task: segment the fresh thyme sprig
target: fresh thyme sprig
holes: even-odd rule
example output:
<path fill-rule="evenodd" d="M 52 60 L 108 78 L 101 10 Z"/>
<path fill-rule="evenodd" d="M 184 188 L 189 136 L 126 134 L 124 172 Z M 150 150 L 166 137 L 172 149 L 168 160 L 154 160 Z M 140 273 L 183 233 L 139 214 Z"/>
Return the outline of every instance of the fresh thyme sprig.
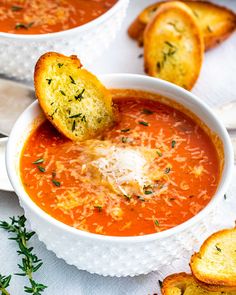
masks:
<path fill-rule="evenodd" d="M 5 221 L 0 221 L 0 228 L 4 229 L 10 233 L 14 234 L 13 237 L 9 238 L 11 240 L 15 240 L 18 245 L 19 249 L 17 253 L 22 256 L 21 264 L 18 264 L 19 269 L 20 267 L 21 273 L 16 274 L 22 276 L 27 276 L 30 282 L 30 286 L 24 286 L 24 291 L 31 294 L 36 295 L 41 295 L 41 294 L 47 286 L 39 283 L 35 282 L 33 278 L 33 274 L 41 267 L 43 263 L 42 260 L 37 257 L 36 254 L 33 254 L 33 247 L 28 247 L 28 242 L 35 233 L 35 232 L 31 231 L 27 231 L 25 225 L 26 219 L 24 215 L 16 217 L 10 218 L 11 222 L 9 223 Z M 8 278 L 8 285 L 10 281 Z M 2 293 L 7 295 L 9 293 Z"/>
<path fill-rule="evenodd" d="M 11 277 L 11 275 L 7 276 L 4 276 L 0 275 L 0 291 L 2 295 L 10 295 L 10 293 L 5 289 L 8 288 L 10 283 Z"/>

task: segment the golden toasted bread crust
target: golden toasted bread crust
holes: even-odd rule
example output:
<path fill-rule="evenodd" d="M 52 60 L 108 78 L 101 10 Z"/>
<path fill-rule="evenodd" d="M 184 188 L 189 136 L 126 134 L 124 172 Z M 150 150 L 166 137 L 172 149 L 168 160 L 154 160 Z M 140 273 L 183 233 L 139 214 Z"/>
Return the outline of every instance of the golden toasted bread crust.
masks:
<path fill-rule="evenodd" d="M 236 285 L 236 228 L 232 229 L 228 229 L 220 231 L 212 235 L 205 241 L 201 247 L 199 252 L 194 254 L 191 259 L 190 266 L 193 274 L 195 278 L 205 284 L 215 285 L 219 286 L 232 287 L 233 290 Z M 210 286 L 206 286 L 206 288 Z"/>
<path fill-rule="evenodd" d="M 188 5 L 192 9 L 195 16 L 202 31 L 204 39 L 205 50 L 208 50 L 216 46 L 222 42 L 230 36 L 234 31 L 236 27 L 236 14 L 228 8 L 221 6 L 211 2 L 203 1 L 186 1 L 178 0 Z M 138 41 L 140 46 L 143 42 L 143 32 L 146 26 L 155 14 L 158 9 L 164 2 L 162 1 L 153 4 L 147 7 L 138 15 L 136 19 L 131 25 L 129 29 L 131 32 L 130 36 L 134 39 Z M 132 31 L 135 31 L 135 34 L 132 34 Z"/>
<path fill-rule="evenodd" d="M 199 75 L 203 59 L 204 46 L 202 34 L 198 26 L 191 10 L 188 6 L 183 3 L 177 1 L 173 1 L 161 5 L 152 19 L 147 26 L 144 33 L 144 66 L 145 70 L 148 75 L 160 78 L 176 84 L 189 90 L 193 87 Z M 173 24 L 173 19 L 175 20 Z"/>
<path fill-rule="evenodd" d="M 112 124 L 113 120 L 112 101 L 111 94 L 93 74 L 82 68 L 81 62 L 75 55 L 68 57 L 58 53 L 53 52 L 49 52 L 40 57 L 35 67 L 34 79 L 36 95 L 44 113 L 48 120 L 62 133 L 71 140 L 78 141 L 89 139 Z"/>
<path fill-rule="evenodd" d="M 216 295 L 236 295 L 236 292 L 232 289 L 227 288 L 219 287 L 219 289 L 214 291 L 205 289 L 199 284 L 198 283 L 192 275 L 184 273 L 176 273 L 178 274 L 173 274 L 164 279 L 162 286 L 162 295 Z"/>

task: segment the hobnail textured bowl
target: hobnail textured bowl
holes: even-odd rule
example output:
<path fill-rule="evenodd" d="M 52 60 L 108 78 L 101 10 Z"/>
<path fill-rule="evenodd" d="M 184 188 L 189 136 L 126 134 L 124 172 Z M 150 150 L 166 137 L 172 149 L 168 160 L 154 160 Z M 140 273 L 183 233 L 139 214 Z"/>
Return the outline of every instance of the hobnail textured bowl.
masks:
<path fill-rule="evenodd" d="M 107 276 L 134 276 L 140 274 L 144 274 L 154 270 L 159 270 L 165 265 L 171 264 L 172 260 L 182 256 L 186 251 L 193 249 L 198 239 L 202 235 L 213 218 L 216 207 L 228 187 L 233 168 L 233 152 L 229 137 L 225 129 L 208 107 L 191 93 L 173 84 L 160 80 L 144 76 L 124 74 L 115 74 L 100 77 L 103 83 L 109 88 L 138 89 L 155 93 L 168 97 L 174 101 L 180 103 L 193 112 L 213 131 L 217 133 L 223 142 L 224 150 L 224 166 L 220 183 L 218 189 L 210 203 L 200 212 L 194 217 L 182 224 L 171 229 L 158 233 L 143 236 L 131 237 L 118 237 L 104 236 L 81 231 L 66 225 L 56 220 L 47 214 L 36 205 L 30 198 L 25 191 L 21 182 L 19 171 L 19 161 L 22 148 L 32 126 L 32 122 L 42 113 L 37 101 L 32 104 L 20 117 L 13 128 L 10 136 L 7 148 L 6 160 L 8 173 L 11 183 L 19 197 L 21 206 L 24 208 L 26 217 L 28 218 L 33 229 L 37 232 L 39 239 L 45 243 L 48 249 L 54 251 L 58 257 L 63 258 L 67 263 L 72 264 L 83 270 Z"/>
<path fill-rule="evenodd" d="M 102 54 L 103 50 L 107 48 L 114 38 L 120 27 L 123 19 L 124 19 L 129 0 L 119 0 L 111 9 L 96 19 L 84 25 L 68 30 L 54 33 L 34 35 L 12 34 L 0 32 L 0 58 L 1 62 L 0 73 L 12 78 L 31 81 L 33 78 L 34 65 L 39 57 L 46 52 L 50 51 L 54 51 L 69 55 L 77 53 L 83 64 L 86 60 L 88 65 Z"/>

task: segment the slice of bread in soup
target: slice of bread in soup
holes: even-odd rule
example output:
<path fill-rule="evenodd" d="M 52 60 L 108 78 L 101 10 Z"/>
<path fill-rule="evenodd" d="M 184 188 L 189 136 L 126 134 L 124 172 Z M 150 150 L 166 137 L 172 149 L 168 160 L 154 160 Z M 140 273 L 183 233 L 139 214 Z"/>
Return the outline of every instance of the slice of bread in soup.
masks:
<path fill-rule="evenodd" d="M 83 68 L 79 59 L 74 55 L 69 57 L 53 52 L 49 52 L 40 57 L 36 65 L 35 70 L 34 78 L 36 95 L 43 110 L 49 121 L 62 133 L 71 140 L 78 141 L 86 140 L 103 131 L 113 123 L 113 117 L 112 98 L 110 93 L 95 76 Z"/>
<path fill-rule="evenodd" d="M 206 288 L 213 290 L 215 285 L 236 288 L 236 228 L 232 229 L 228 229 L 220 231 L 216 233 L 211 236 L 205 241 L 201 247 L 199 252 L 194 254 L 191 259 L 190 265 L 192 272 L 196 279 L 206 284 Z"/>
<path fill-rule="evenodd" d="M 148 75 L 160 78 L 176 84 L 188 90 L 192 88 L 196 81 L 199 75 L 203 59 L 204 48 L 202 34 L 196 22 L 196 20 L 190 8 L 183 3 L 175 1 L 163 4 L 159 8 L 157 12 L 147 26 L 144 33 L 144 64 L 145 70 Z"/>
<path fill-rule="evenodd" d="M 187 5 L 191 8 L 199 26 L 202 31 L 204 39 L 205 50 L 207 50 L 214 47 L 230 36 L 231 33 L 235 30 L 236 26 L 236 14 L 232 11 L 226 8 L 207 1 L 180 1 Z M 161 4 L 166 3 L 162 1 L 153 4 L 145 8 L 136 18 L 129 27 L 128 32 L 130 37 L 138 41 L 141 46 L 143 43 L 143 33 L 146 26 L 150 21 L 153 17 Z"/>
<path fill-rule="evenodd" d="M 236 295 L 236 292 L 232 291 L 220 291 L 214 292 L 208 291 L 201 287 L 195 280 L 192 275 L 184 273 L 179 273 L 171 275 L 164 279 L 162 287 L 162 295 L 224 295 Z"/>

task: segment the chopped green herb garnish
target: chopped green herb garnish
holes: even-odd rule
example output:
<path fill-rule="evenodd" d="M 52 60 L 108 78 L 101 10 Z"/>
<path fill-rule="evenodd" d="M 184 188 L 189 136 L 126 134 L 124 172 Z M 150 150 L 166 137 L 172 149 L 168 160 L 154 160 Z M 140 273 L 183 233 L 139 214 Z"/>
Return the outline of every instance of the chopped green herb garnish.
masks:
<path fill-rule="evenodd" d="M 224 199 L 226 200 L 227 199 L 227 195 L 225 193 L 224 195 Z"/>
<path fill-rule="evenodd" d="M 130 128 L 126 128 L 128 129 L 122 129 L 121 132 L 129 132 L 130 130 Z"/>
<path fill-rule="evenodd" d="M 160 72 L 161 68 L 161 63 L 158 61 L 156 65 L 158 72 Z"/>
<path fill-rule="evenodd" d="M 52 182 L 55 186 L 60 187 L 61 183 L 58 181 L 54 179 L 52 179 Z"/>
<path fill-rule="evenodd" d="M 37 167 L 40 172 L 45 172 L 45 168 L 39 165 Z"/>
<path fill-rule="evenodd" d="M 31 163 L 34 164 L 39 164 L 44 162 L 44 159 L 43 158 L 39 158 L 39 159 Z"/>
<path fill-rule="evenodd" d="M 153 194 L 153 191 L 147 190 L 146 191 L 145 189 L 144 194 L 147 195 Z"/>
<path fill-rule="evenodd" d="M 81 122 L 86 122 L 86 116 L 84 114 L 81 119 Z"/>
<path fill-rule="evenodd" d="M 166 43 L 169 47 L 174 48 L 175 47 L 171 42 L 167 41 L 165 41 L 165 45 Z"/>
<path fill-rule="evenodd" d="M 137 196 L 138 199 L 144 202 L 145 200 L 146 199 L 142 196 Z"/>
<path fill-rule="evenodd" d="M 58 67 L 60 68 L 65 64 L 62 63 L 58 63 Z"/>
<path fill-rule="evenodd" d="M 82 113 L 80 113 L 73 115 L 69 116 L 69 118 L 76 118 L 81 117 Z"/>
<path fill-rule="evenodd" d="M 150 115 L 154 113 L 154 112 L 148 109 L 145 109 L 145 107 L 142 111 L 143 114 Z"/>
<path fill-rule="evenodd" d="M 103 211 L 102 210 L 102 206 L 100 205 L 95 205 L 94 208 L 98 209 L 99 212 Z"/>
<path fill-rule="evenodd" d="M 207 29 L 209 32 L 213 32 L 210 26 L 208 24 Z"/>
<path fill-rule="evenodd" d="M 159 226 L 159 222 L 156 218 L 154 221 L 154 222 L 156 226 Z"/>
<path fill-rule="evenodd" d="M 165 169 L 165 174 L 168 174 L 169 173 L 171 169 L 168 167 Z"/>
<path fill-rule="evenodd" d="M 176 145 L 176 141 L 174 140 L 172 140 L 171 145 L 171 146 L 173 149 Z"/>
<path fill-rule="evenodd" d="M 15 12 L 19 11 L 23 9 L 23 7 L 17 6 L 12 6 L 11 9 L 14 13 Z"/>
<path fill-rule="evenodd" d="M 65 92 L 62 90 L 60 90 L 60 93 L 64 96 L 66 96 Z"/>
<path fill-rule="evenodd" d="M 74 120 L 72 124 L 72 132 L 74 132 L 76 125 L 76 121 Z"/>
<path fill-rule="evenodd" d="M 21 29 L 21 28 L 25 29 L 29 29 L 31 27 L 33 27 L 31 26 L 35 23 L 32 22 L 28 24 L 18 23 L 15 25 L 15 29 Z"/>
<path fill-rule="evenodd" d="M 222 252 L 222 249 L 220 248 L 216 245 L 215 244 L 216 249 L 218 252 Z"/>
<path fill-rule="evenodd" d="M 71 77 L 73 76 L 69 76 L 70 79 L 72 84 L 76 84 L 73 78 Z"/>
<path fill-rule="evenodd" d="M 131 196 L 129 195 L 125 195 L 124 193 L 124 197 L 128 200 L 130 201 L 131 200 Z"/>
<path fill-rule="evenodd" d="M 139 121 L 138 123 L 141 125 L 145 126 L 149 126 L 149 123 L 144 121 Z"/>
<path fill-rule="evenodd" d="M 50 85 L 52 81 L 52 79 L 47 79 L 45 80 L 49 83 L 47 84 Z"/>
<path fill-rule="evenodd" d="M 162 152 L 161 152 L 158 150 L 156 150 L 156 154 L 157 153 L 159 157 L 162 157 Z"/>
<path fill-rule="evenodd" d="M 122 137 L 121 139 L 122 143 L 127 143 L 128 141 L 128 137 Z"/>
<path fill-rule="evenodd" d="M 198 13 L 194 10 L 192 10 L 192 11 L 195 16 L 195 17 L 199 18 L 199 17 Z"/>
<path fill-rule="evenodd" d="M 75 95 L 75 99 L 80 101 L 84 98 L 83 95 L 84 91 L 85 93 L 85 89 L 83 89 L 76 97 Z"/>

